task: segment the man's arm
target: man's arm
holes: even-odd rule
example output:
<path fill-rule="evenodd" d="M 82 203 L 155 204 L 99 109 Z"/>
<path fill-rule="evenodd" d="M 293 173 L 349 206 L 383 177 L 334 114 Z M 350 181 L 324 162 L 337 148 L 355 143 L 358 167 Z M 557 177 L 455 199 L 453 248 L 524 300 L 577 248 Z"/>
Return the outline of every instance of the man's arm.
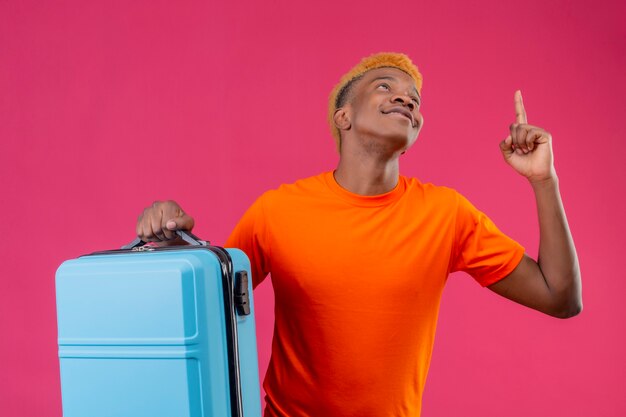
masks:
<path fill-rule="evenodd" d="M 575 248 L 565 214 L 559 191 L 558 180 L 554 167 L 550 134 L 542 128 L 528 125 L 520 91 L 515 96 L 516 122 L 510 126 L 511 134 L 499 144 L 505 161 L 530 181 L 536 200 L 540 232 L 539 256 L 537 262 L 525 255 L 519 265 L 505 278 L 488 287 L 495 292 L 519 303 L 553 316 L 561 318 L 571 317 L 579 313 L 582 309 L 581 279 L 579 266 Z"/>

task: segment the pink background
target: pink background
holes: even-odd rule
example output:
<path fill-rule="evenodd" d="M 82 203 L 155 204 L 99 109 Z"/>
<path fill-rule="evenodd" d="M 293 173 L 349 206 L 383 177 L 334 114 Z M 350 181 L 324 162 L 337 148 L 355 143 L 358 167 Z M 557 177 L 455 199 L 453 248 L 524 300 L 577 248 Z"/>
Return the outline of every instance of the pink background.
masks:
<path fill-rule="evenodd" d="M 0 416 L 61 416 L 53 273 L 62 261 L 96 250 L 118 247 L 133 238 L 135 220 L 143 208 L 156 199 L 175 199 L 197 219 L 196 234 L 221 244 L 244 210 L 264 190 L 333 168 L 338 160 L 325 120 L 327 97 L 333 85 L 362 56 L 384 50 L 405 51 L 424 72 L 423 109 L 425 124 L 418 142 L 401 161 L 403 174 L 458 189 L 536 256 L 538 235 L 533 195 L 527 183 L 502 162 L 498 146 L 514 116 L 512 98 L 515 89 L 522 88 L 530 122 L 551 130 L 564 202 L 579 254 L 584 283 L 584 313 L 568 321 L 557 320 L 501 299 L 463 274 L 451 276 L 444 294 L 435 349 L 424 399 L 423 416 L 626 416 L 625 376 L 625 274 L 620 261 L 624 256 L 624 170 L 623 155 L 626 84 L 626 17 L 624 1 L 397 1 L 237 1 L 134 1 L 0 1 L 0 211 L 2 223 L 0 297 Z M 268 280 L 256 291 L 259 355 L 263 373 L 268 361 L 272 324 L 272 289 Z"/>

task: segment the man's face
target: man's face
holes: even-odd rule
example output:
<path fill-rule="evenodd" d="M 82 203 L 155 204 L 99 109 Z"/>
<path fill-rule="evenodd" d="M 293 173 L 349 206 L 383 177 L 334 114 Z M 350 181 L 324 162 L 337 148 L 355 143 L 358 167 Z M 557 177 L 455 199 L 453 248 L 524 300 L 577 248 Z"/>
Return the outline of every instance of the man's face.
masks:
<path fill-rule="evenodd" d="M 352 97 L 345 109 L 349 115 L 351 128 L 358 137 L 365 138 L 370 143 L 390 151 L 407 150 L 416 140 L 423 123 L 423 117 L 419 110 L 421 102 L 412 77 L 397 68 L 380 68 L 366 72 L 353 88 Z"/>

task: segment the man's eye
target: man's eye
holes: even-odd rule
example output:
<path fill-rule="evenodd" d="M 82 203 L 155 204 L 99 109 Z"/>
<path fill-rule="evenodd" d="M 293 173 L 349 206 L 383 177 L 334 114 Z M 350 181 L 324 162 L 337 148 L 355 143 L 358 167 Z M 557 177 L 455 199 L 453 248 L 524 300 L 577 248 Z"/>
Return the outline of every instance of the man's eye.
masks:
<path fill-rule="evenodd" d="M 415 104 L 419 106 L 420 104 L 419 100 L 417 98 L 413 97 L 412 100 Z"/>
<path fill-rule="evenodd" d="M 377 88 L 379 89 L 390 90 L 390 88 L 388 84 L 386 84 L 382 83 L 384 84 L 379 84 Z"/>

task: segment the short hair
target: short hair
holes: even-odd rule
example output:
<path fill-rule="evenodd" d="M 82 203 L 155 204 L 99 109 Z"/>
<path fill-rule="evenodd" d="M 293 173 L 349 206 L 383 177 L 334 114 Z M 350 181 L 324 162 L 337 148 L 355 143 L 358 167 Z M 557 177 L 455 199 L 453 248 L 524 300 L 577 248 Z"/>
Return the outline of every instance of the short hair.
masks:
<path fill-rule="evenodd" d="M 341 77 L 339 83 L 335 86 L 331 92 L 329 100 L 328 119 L 333 137 L 335 139 L 338 152 L 340 149 L 341 137 L 339 129 L 335 126 L 334 119 L 334 115 L 337 109 L 344 106 L 348 100 L 355 84 L 368 71 L 375 69 L 388 67 L 400 69 L 412 77 L 416 85 L 418 93 L 421 94 L 421 91 L 423 78 L 418 69 L 407 55 L 400 53 L 382 52 L 365 57 L 353 68 Z"/>
<path fill-rule="evenodd" d="M 362 78 L 364 74 L 362 74 L 347 82 L 341 89 L 338 93 L 337 96 L 335 110 L 344 106 L 348 102 L 354 86 L 356 82 Z"/>

